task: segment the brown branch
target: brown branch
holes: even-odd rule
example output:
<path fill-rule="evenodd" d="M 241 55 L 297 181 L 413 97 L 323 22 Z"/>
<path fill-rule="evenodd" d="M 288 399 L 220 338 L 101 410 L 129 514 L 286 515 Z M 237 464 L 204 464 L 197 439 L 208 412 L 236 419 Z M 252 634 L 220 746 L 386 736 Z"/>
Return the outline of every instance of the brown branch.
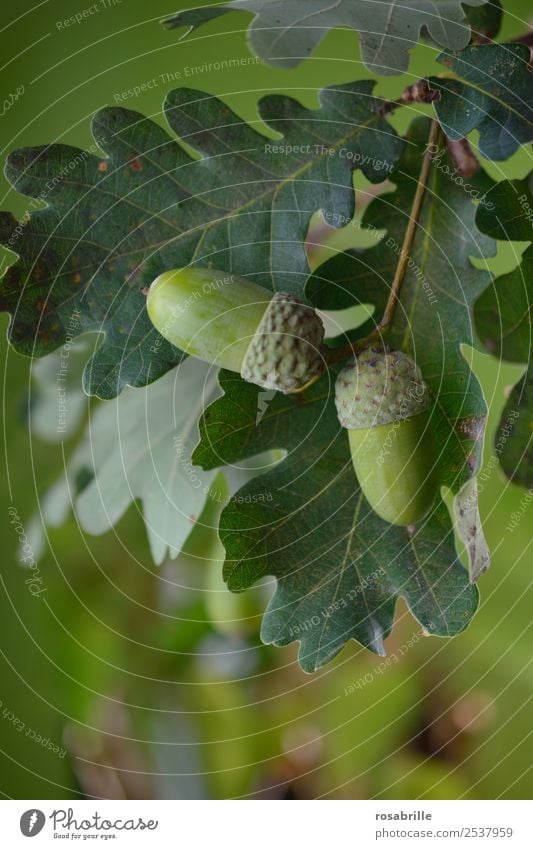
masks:
<path fill-rule="evenodd" d="M 421 210 L 430 172 L 432 159 L 440 132 L 440 127 L 438 121 L 433 119 L 423 159 L 419 177 L 399 257 L 386 306 L 382 318 L 373 331 L 361 340 L 336 349 L 331 349 L 331 356 L 328 356 L 328 366 L 358 353 L 378 339 L 389 329 L 392 324 L 399 299 L 413 244 L 418 225 Z"/>
<path fill-rule="evenodd" d="M 407 87 L 402 94 L 400 99 L 403 104 L 416 103 L 427 104 L 431 103 L 440 97 L 440 92 L 436 89 L 430 89 L 428 79 L 420 79 L 415 83 Z"/>
<path fill-rule="evenodd" d="M 456 172 L 465 178 L 469 179 L 480 170 L 481 166 L 472 149 L 470 144 L 466 138 L 456 141 L 446 137 L 446 146 L 455 166 Z"/>
<path fill-rule="evenodd" d="M 532 21 L 529 29 L 527 32 L 508 40 L 506 43 L 512 44 L 515 43 L 523 43 L 533 48 L 533 21 Z"/>
<path fill-rule="evenodd" d="M 412 246 L 417 228 L 423 200 L 426 189 L 431 166 L 432 157 L 434 153 L 431 149 L 435 146 L 440 133 L 440 125 L 435 118 L 431 123 L 431 128 L 423 159 L 421 170 L 401 250 L 400 256 L 392 284 L 390 293 L 383 317 L 377 328 L 378 332 L 386 330 L 390 327 L 393 319 L 408 263 Z"/>
<path fill-rule="evenodd" d="M 400 97 L 396 100 L 384 102 L 382 109 L 384 115 L 389 114 L 399 107 L 407 105 L 411 103 L 428 104 L 432 103 L 440 98 L 440 92 L 435 89 L 430 89 L 428 79 L 421 79 L 416 82 L 405 89 Z"/>

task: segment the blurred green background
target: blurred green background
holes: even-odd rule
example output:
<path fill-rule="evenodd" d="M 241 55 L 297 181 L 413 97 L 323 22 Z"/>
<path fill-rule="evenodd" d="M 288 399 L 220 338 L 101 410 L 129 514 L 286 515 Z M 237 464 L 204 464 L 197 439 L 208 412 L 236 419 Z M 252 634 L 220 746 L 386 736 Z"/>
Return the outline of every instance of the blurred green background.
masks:
<path fill-rule="evenodd" d="M 400 660 L 376 676 L 377 657 L 351 643 L 332 665 L 310 677 L 297 667 L 295 644 L 282 650 L 259 646 L 256 618 L 239 625 L 241 599 L 201 591 L 217 586 L 221 552 L 212 536 L 195 529 L 185 555 L 157 570 L 151 563 L 143 523 L 135 506 L 106 537 L 83 536 L 74 519 L 51 533 L 39 567 L 47 588 L 46 601 L 30 596 L 16 554 L 17 541 L 7 509 L 14 506 L 24 523 L 39 509 L 39 496 L 62 471 L 70 445 L 42 443 L 28 431 L 29 363 L 2 343 L 5 458 L 7 473 L 2 482 L 2 561 L 0 603 L 0 791 L 7 798 L 230 798 L 528 798 L 532 792 L 529 701 L 533 693 L 527 592 L 531 577 L 531 515 L 512 532 L 505 529 L 524 495 L 489 465 L 481 497 L 481 510 L 494 558 L 491 571 L 481 579 L 482 606 L 470 629 L 453 640 L 419 639 L 404 654 L 400 653 L 418 627 L 402 607 L 388 647 Z M 167 91 L 181 84 L 219 95 L 248 120 L 257 120 L 256 101 L 264 92 L 286 91 L 312 107 L 321 86 L 372 76 L 360 64 L 357 35 L 345 31 L 329 34 L 314 56 L 293 71 L 274 70 L 261 65 L 188 75 L 187 68 L 248 55 L 244 33 L 246 14 L 223 18 L 185 40 L 161 27 L 159 20 L 181 7 L 170 0 L 110 0 L 81 23 L 60 29 L 56 23 L 89 6 L 69 0 L 3 0 L 1 14 L 2 100 L 23 85 L 24 93 L 1 117 L 3 157 L 17 147 L 59 141 L 83 147 L 91 146 L 90 117 L 102 105 L 118 103 L 161 120 L 161 103 Z M 508 390 L 524 371 L 475 353 L 473 362 L 491 408 L 485 462 L 490 465 L 492 436 Z M 377 92 L 393 98 L 418 77 L 441 71 L 428 44 L 414 50 L 408 76 L 378 80 Z M 507 1 L 503 39 L 525 31 L 529 0 Z M 525 176 L 530 168 L 529 154 L 522 150 L 508 163 L 486 165 L 494 178 Z M 514 267 L 524 245 L 505 245 L 491 266 L 500 273 Z M 28 204 L 1 179 L 2 207 L 22 216 Z M 353 227 L 331 238 L 334 249 L 353 243 Z M 159 81 L 137 97 L 121 98 L 123 92 L 154 79 Z M 415 112 L 405 109 L 393 122 L 402 130 Z M 369 673 L 374 676 L 370 685 L 349 687 Z M 214 610 L 213 598 L 223 599 L 224 612 Z M 238 620 L 235 626 L 217 624 L 217 618 Z M 13 256 L 2 252 L 2 272 Z M 1 315 L 3 341 L 8 321 Z"/>

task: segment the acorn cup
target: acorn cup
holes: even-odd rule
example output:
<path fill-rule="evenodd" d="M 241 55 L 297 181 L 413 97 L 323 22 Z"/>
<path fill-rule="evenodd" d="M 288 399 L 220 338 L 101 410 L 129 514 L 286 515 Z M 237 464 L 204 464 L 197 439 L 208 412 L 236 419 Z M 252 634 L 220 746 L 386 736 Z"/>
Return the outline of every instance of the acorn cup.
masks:
<path fill-rule="evenodd" d="M 204 268 L 183 268 L 165 272 L 155 279 L 147 293 L 147 309 L 150 320 L 162 336 L 183 351 L 209 363 L 240 373 L 242 378 L 263 388 L 288 393 L 299 392 L 319 377 L 324 368 L 323 345 L 324 328 L 320 319 L 314 310 L 291 295 L 279 292 L 274 294 L 245 279 Z"/>
<path fill-rule="evenodd" d="M 395 525 L 412 525 L 424 518 L 432 507 L 438 488 L 435 445 L 429 427 L 430 394 L 419 369 L 411 359 L 401 351 L 367 348 L 355 359 L 346 364 L 339 374 L 336 383 L 336 403 L 339 420 L 342 426 L 347 428 L 352 459 L 356 475 L 364 495 L 375 512 L 386 521 Z"/>

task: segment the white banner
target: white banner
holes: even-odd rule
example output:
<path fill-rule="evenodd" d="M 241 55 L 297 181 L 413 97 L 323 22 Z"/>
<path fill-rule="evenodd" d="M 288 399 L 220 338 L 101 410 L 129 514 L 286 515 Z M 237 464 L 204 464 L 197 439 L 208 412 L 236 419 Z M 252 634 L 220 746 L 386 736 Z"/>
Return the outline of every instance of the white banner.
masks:
<path fill-rule="evenodd" d="M 27 800 L 23 801 L 1 801 L 0 806 L 2 845 L 9 849 L 21 846 L 44 847 L 64 845 L 68 841 L 84 845 L 108 845 L 120 847 L 196 847 L 206 849 L 326 849 L 334 844 L 342 849 L 365 849 L 370 846 L 419 848 L 428 847 L 494 847 L 528 849 L 533 845 L 531 824 L 527 815 L 529 803 L 517 801 L 435 801 L 429 802 L 395 801 L 272 801 L 269 805 L 262 801 L 100 801 L 96 800 L 70 801 Z"/>

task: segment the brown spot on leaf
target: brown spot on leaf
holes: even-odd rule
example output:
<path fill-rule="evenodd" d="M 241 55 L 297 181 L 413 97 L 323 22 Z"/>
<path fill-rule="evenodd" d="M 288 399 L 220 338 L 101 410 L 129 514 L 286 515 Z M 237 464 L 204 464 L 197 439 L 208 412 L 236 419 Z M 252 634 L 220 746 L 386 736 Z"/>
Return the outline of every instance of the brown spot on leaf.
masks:
<path fill-rule="evenodd" d="M 104 161 L 101 161 L 98 165 L 98 171 L 102 172 L 106 172 L 108 169 L 108 163 Z"/>
<path fill-rule="evenodd" d="M 461 419 L 459 419 L 456 424 L 456 430 L 461 437 L 477 441 L 482 437 L 484 431 L 485 417 L 475 417 L 474 416 Z"/>
<path fill-rule="evenodd" d="M 470 472 L 473 473 L 475 472 L 477 463 L 476 458 L 475 456 L 471 454 L 467 459 L 467 464 Z"/>
<path fill-rule="evenodd" d="M 129 165 L 132 170 L 138 172 L 142 170 L 143 168 L 141 161 L 138 157 L 133 157 L 133 158 L 129 160 Z"/>

